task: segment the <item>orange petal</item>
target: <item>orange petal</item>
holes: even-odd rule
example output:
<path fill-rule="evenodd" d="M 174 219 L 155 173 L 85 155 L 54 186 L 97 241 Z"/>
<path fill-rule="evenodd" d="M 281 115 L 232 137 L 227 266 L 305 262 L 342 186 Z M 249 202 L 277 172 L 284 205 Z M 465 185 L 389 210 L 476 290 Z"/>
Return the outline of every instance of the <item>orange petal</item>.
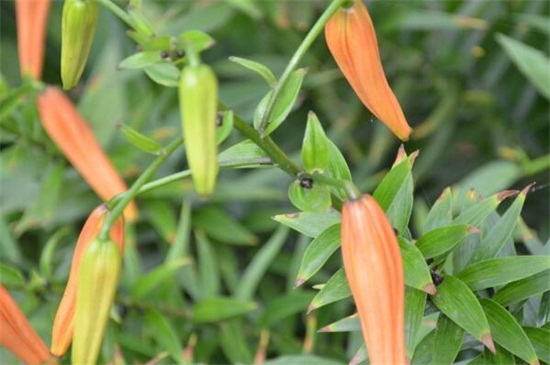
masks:
<path fill-rule="evenodd" d="M 43 64 L 44 60 L 44 47 L 48 14 L 51 0 L 16 0 L 15 5 L 17 26 L 18 48 L 21 76 L 29 75 L 36 79 L 40 79 L 42 75 Z"/>
<path fill-rule="evenodd" d="M 0 345 L 5 347 L 20 359 L 30 365 L 47 363 L 52 364 L 56 363 L 55 359 L 51 355 L 47 347 L 31 325 L 24 314 L 5 288 L 0 283 Z"/>
<path fill-rule="evenodd" d="M 61 356 L 65 354 L 72 341 L 74 328 L 74 319 L 78 278 L 78 272 L 80 265 L 83 252 L 98 235 L 109 212 L 104 205 L 100 205 L 92 212 L 86 221 L 81 231 L 77 241 L 72 261 L 68 281 L 63 296 L 56 313 L 52 331 L 52 339 L 51 352 L 57 356 Z M 122 253 L 124 249 L 124 219 L 118 218 L 110 233 L 111 239 L 118 244 Z"/>
<path fill-rule="evenodd" d="M 407 364 L 405 342 L 404 317 L 404 278 L 400 251 L 396 236 L 386 216 L 376 201 L 370 195 L 364 195 L 361 199 L 345 202 L 342 212 L 341 245 L 344 267 L 353 297 L 356 304 L 361 324 L 362 331 L 369 355 L 370 363 L 374 365 L 399 364 Z"/>
<path fill-rule="evenodd" d="M 44 129 L 74 167 L 91 187 L 103 200 L 107 200 L 122 192 L 126 191 L 127 187 L 103 150 L 97 141 L 89 125 L 80 115 L 68 97 L 58 88 L 48 86 L 44 92 L 38 95 L 38 107 Z M 134 221 L 137 217 L 137 210 L 134 203 L 130 203 L 126 208 L 124 214 L 129 221 Z"/>
<path fill-rule="evenodd" d="M 388 83 L 381 62 L 375 30 L 369 14 L 362 0 L 356 0 L 351 8 L 339 10 L 327 23 L 325 29 L 326 42 L 338 66 L 363 104 L 395 134 L 400 140 L 408 140 L 412 130 L 408 124 L 398 101 Z"/>

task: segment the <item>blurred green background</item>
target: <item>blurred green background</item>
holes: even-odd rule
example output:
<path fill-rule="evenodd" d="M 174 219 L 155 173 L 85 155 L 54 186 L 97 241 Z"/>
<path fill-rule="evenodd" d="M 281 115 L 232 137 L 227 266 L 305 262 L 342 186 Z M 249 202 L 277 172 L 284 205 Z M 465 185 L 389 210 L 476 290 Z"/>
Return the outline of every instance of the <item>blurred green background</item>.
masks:
<path fill-rule="evenodd" d="M 518 252 L 540 253 L 549 236 L 549 197 L 550 2 L 545 0 L 457 1 L 367 1 L 376 28 L 383 64 L 389 80 L 415 133 L 405 147 L 408 152 L 421 151 L 413 169 L 416 196 L 412 228 L 413 232 L 444 188 L 450 186 L 458 197 L 472 187 L 483 197 L 505 189 L 519 189 L 535 181 L 535 189 L 528 195 L 522 215 L 536 242 L 533 246 L 518 245 Z M 138 276 L 161 263 L 177 238 L 180 213 L 193 215 L 190 252 L 197 256 L 200 286 L 215 293 L 232 294 L 240 284 L 238 275 L 263 247 L 272 247 L 274 257 L 252 298 L 263 310 L 244 323 L 231 321 L 194 327 L 185 321 L 186 312 L 173 314 L 171 326 L 185 329 L 172 337 L 188 342 L 191 333 L 200 332 L 196 358 L 212 363 L 250 360 L 263 328 L 272 329 L 268 356 L 299 353 L 303 348 L 302 340 L 315 325 L 306 321 L 304 313 L 313 293 L 312 289 L 292 290 L 294 276 L 307 239 L 293 233 L 270 246 L 266 242 L 277 225 L 270 216 L 295 211 L 285 195 L 291 179 L 278 169 L 221 171 L 218 191 L 210 202 L 199 201 L 193 194 L 190 182 L 177 183 L 139 198 L 141 219 L 130 234 L 136 249 L 125 260 L 125 275 L 120 306 L 125 328 L 111 328 L 108 337 L 131 331 L 120 342 L 128 359 L 145 362 L 162 348 L 172 354 L 182 349 L 167 339 L 154 337 L 167 324 L 150 313 L 144 323 L 139 316 L 149 307 L 144 303 L 125 302 L 124 296 Z M 3 242 L 2 271 L 12 285 L 28 288 L 25 302 L 40 333 L 46 339 L 70 260 L 72 245 L 84 218 L 100 201 L 66 162 L 41 129 L 33 103 L 28 99 L 0 123 L 0 238 Z M 265 64 L 279 75 L 312 24 L 326 7 L 327 1 L 226 1 L 143 1 L 143 11 L 157 33 L 175 35 L 192 28 L 206 31 L 216 39 L 215 47 L 204 53 L 204 60 L 213 66 L 220 79 L 220 100 L 249 122 L 257 105 L 269 88 L 260 77 L 228 60 L 229 56 L 245 57 Z M 122 122 L 164 143 L 180 133 L 177 89 L 158 85 L 140 70 L 120 70 L 117 65 L 137 50 L 124 25 L 103 8 L 92 51 L 82 82 L 70 94 L 127 182 L 134 180 L 153 158 L 128 144 L 116 126 Z M 372 191 L 394 160 L 400 143 L 363 107 L 336 66 L 321 35 L 299 65 L 309 68 L 297 104 L 284 125 L 273 134 L 273 139 L 299 163 L 299 152 L 308 111 L 315 110 L 331 139 L 341 148 L 351 168 L 354 181 L 363 191 Z M 3 79 L 0 96 L 21 85 L 18 66 L 13 1 L 1 1 L 0 68 Z M 49 15 L 44 81 L 60 86 L 60 25 L 62 2 L 55 0 Z M 313 353 L 342 361 L 354 353 L 358 338 L 337 333 L 316 335 Z M 341 303 L 319 310 L 315 319 L 319 327 L 349 313 L 349 303 Z M 196 300 L 194 289 L 182 284 L 186 291 L 180 298 L 162 296 L 174 289 L 168 283 L 156 295 L 170 307 Z M 173 155 L 159 173 L 159 177 L 186 168 L 183 152 Z M 323 283 L 341 263 L 335 256 L 313 282 Z M 221 150 L 243 139 L 235 130 Z M 195 252 L 195 243 L 207 240 L 210 250 Z M 236 337 L 246 343 L 241 347 L 232 345 Z M 106 359 L 114 349 L 105 349 Z"/>

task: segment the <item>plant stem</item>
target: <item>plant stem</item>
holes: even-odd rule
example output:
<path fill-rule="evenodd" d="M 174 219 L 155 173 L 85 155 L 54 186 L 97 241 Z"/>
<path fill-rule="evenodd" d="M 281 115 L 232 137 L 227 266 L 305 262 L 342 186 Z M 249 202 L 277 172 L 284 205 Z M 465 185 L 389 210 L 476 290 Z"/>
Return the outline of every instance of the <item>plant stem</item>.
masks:
<path fill-rule="evenodd" d="M 361 193 L 359 189 L 350 181 L 346 180 L 335 179 L 320 173 L 314 173 L 310 175 L 309 174 L 305 174 L 302 176 L 306 177 L 310 176 L 315 180 L 334 187 L 336 188 L 345 190 L 347 192 L 348 196 L 351 200 L 355 200 L 361 198 Z"/>
<path fill-rule="evenodd" d="M 130 189 L 125 193 L 122 196 L 106 219 L 98 236 L 99 240 L 107 240 L 111 229 L 116 220 L 122 213 L 128 203 L 138 194 L 140 189 L 152 176 L 165 161 L 183 142 L 182 138 L 180 137 L 170 143 L 139 177 L 132 185 Z"/>
<path fill-rule="evenodd" d="M 236 115 L 234 115 L 234 126 L 244 135 L 265 151 L 271 158 L 274 164 L 291 176 L 295 178 L 301 171 L 299 167 L 288 157 L 270 137 L 266 137 L 262 138 L 256 130 L 242 119 Z M 223 106 L 222 109 L 226 109 Z"/>
<path fill-rule="evenodd" d="M 136 30 L 135 24 L 134 23 L 130 16 L 123 10 L 110 0 L 98 0 L 98 1 L 116 16 L 126 23 L 128 25 L 135 30 Z"/>
<path fill-rule="evenodd" d="M 280 93 L 281 88 L 294 70 L 301 59 L 324 28 L 325 25 L 332 16 L 347 0 L 333 0 L 329 6 L 309 31 L 287 65 L 283 73 L 273 88 L 273 92 L 270 98 L 260 125 L 258 129 L 262 136 L 270 119 L 274 104 Z"/>

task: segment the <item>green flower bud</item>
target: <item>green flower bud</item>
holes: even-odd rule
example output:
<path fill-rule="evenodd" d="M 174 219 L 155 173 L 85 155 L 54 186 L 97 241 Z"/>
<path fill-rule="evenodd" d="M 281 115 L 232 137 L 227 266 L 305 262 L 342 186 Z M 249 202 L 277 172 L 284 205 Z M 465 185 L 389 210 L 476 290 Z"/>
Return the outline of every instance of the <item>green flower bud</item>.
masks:
<path fill-rule="evenodd" d="M 72 353 L 72 364 L 95 364 L 98 356 L 118 282 L 122 256 L 119 246 L 112 240 L 103 241 L 96 239 L 85 249 L 78 274 L 78 283 Z"/>
<path fill-rule="evenodd" d="M 188 163 L 191 170 L 195 189 L 200 196 L 209 196 L 214 190 L 218 171 L 216 126 L 218 97 L 218 84 L 215 74 L 209 66 L 202 64 L 194 66 L 188 66 L 183 69 L 179 84 L 179 96 L 183 129 L 185 140 L 185 145 Z"/>
<path fill-rule="evenodd" d="M 97 0 L 65 0 L 63 8 L 62 21 L 62 41 L 61 64 L 61 77 L 64 89 L 70 89 L 76 86 L 83 72 L 90 51 L 96 28 L 97 23 L 99 6 Z"/>

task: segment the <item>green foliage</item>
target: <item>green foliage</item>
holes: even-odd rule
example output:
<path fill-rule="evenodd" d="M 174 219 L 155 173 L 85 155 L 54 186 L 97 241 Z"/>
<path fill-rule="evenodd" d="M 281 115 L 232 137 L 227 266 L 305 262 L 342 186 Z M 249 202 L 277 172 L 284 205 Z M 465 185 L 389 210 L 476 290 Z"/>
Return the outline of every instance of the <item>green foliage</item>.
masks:
<path fill-rule="evenodd" d="M 405 275 L 405 336 L 410 364 L 550 363 L 550 284 L 548 184 L 549 9 L 544 1 L 509 2 L 464 0 L 437 3 L 430 0 L 407 2 L 367 1 L 377 32 L 384 70 L 415 133 L 403 147 L 360 103 L 329 54 L 321 33 L 299 60 L 292 56 L 329 3 L 321 1 L 130 1 L 125 23 L 102 5 L 96 37 L 79 85 L 69 95 L 129 187 L 181 132 L 176 86 L 189 57 L 183 50 L 194 47 L 220 80 L 217 135 L 219 172 L 217 189 L 209 200 L 200 199 L 193 190 L 185 154 L 178 148 L 154 174 L 151 185 L 135 198 L 141 217 L 126 224 L 126 245 L 120 281 L 100 357 L 103 364 L 121 356 L 124 363 L 256 363 L 265 355 L 265 364 L 340 364 L 367 360 L 359 323 L 339 253 L 342 203 L 349 198 L 351 181 L 378 200 L 398 234 Z M 45 84 L 60 84 L 61 4 L 54 2 L 49 17 L 43 83 L 19 77 L 14 2 L 1 2 L 0 63 L 0 282 L 10 291 L 48 346 L 53 317 L 66 284 L 75 244 L 86 215 L 101 202 L 42 129 L 34 100 Z M 284 83 L 278 83 L 291 59 L 294 66 Z M 300 178 L 313 178 L 312 190 L 303 188 Z M 15 363 L 14 357 L 1 347 L 0 358 Z M 496 354 L 482 345 L 494 340 Z M 59 362 L 70 364 L 70 355 Z"/>

